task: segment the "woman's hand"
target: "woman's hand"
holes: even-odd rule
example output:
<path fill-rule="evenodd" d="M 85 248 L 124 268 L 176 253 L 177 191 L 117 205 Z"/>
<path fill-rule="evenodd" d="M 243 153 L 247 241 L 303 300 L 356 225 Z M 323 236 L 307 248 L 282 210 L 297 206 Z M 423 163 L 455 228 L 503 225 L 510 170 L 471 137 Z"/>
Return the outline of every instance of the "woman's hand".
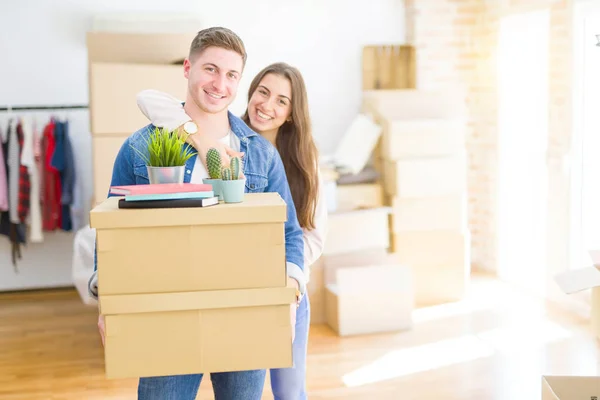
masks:
<path fill-rule="evenodd" d="M 105 323 L 104 316 L 101 314 L 99 314 L 97 326 L 98 326 L 99 331 L 101 338 L 103 347 L 105 344 Z"/>
<path fill-rule="evenodd" d="M 207 163 L 206 157 L 209 149 L 214 147 L 220 153 L 223 166 L 229 167 L 231 158 L 236 157 L 243 158 L 244 153 L 233 150 L 232 148 L 209 136 L 200 133 L 188 136 L 188 141 L 197 151 L 202 162 L 206 167 Z"/>
<path fill-rule="evenodd" d="M 295 335 L 296 323 L 297 312 L 298 306 L 295 301 L 294 303 L 290 304 L 290 321 L 292 329 L 292 343 L 295 339 Z M 299 286 L 297 281 L 295 279 L 288 277 L 287 280 L 289 286 L 290 282 L 292 284 L 298 289 Z"/>

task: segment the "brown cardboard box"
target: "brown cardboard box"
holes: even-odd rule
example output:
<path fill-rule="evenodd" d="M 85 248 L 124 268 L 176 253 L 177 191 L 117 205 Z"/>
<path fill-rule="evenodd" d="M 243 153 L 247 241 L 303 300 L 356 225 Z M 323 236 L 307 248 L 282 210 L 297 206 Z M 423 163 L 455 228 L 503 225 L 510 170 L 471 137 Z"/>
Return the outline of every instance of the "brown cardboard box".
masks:
<path fill-rule="evenodd" d="M 391 264 L 399 264 L 399 259 L 397 255 L 389 252 L 387 248 L 372 248 L 374 249 L 361 250 L 338 254 L 330 255 L 325 255 L 321 257 L 324 270 L 324 281 L 325 285 L 336 283 L 337 269 L 341 268 L 360 267 Z"/>
<path fill-rule="evenodd" d="M 254 193 L 246 195 L 244 202 L 235 204 L 222 204 L 204 208 L 140 209 L 118 210 L 118 197 L 111 197 L 94 209 L 90 215 L 90 225 L 97 230 L 97 245 L 99 294 L 165 293 L 183 291 L 284 287 L 287 280 L 286 269 L 284 224 L 287 217 L 285 201 L 276 193 Z"/>
<path fill-rule="evenodd" d="M 467 159 L 465 151 L 451 156 L 405 159 L 394 161 L 384 161 L 384 179 L 385 191 L 388 195 L 406 198 L 417 198 L 465 193 L 467 186 Z"/>
<path fill-rule="evenodd" d="M 115 295 L 100 295 L 100 311 L 105 317 L 105 365 L 107 379 L 124 378 L 273 368 L 292 367 L 292 327 L 290 323 L 290 305 L 295 299 L 295 287 L 235 290 L 201 291 L 153 294 Z"/>
<path fill-rule="evenodd" d="M 596 249 L 591 249 L 587 251 L 590 258 L 591 265 L 582 268 L 578 268 L 567 270 L 556 275 L 554 279 L 562 291 L 567 294 L 572 294 L 584 291 L 591 290 L 591 297 L 589 301 L 591 307 L 590 318 L 591 329 L 594 335 L 600 338 L 600 250 Z"/>
<path fill-rule="evenodd" d="M 364 183 L 360 184 L 346 184 L 337 186 L 337 205 L 336 209 L 338 212 L 349 211 L 358 209 L 382 207 L 384 205 L 383 198 L 383 188 L 381 184 L 377 183 Z"/>
<path fill-rule="evenodd" d="M 311 310 L 310 323 L 313 324 L 322 324 L 326 322 L 325 315 L 325 305 L 324 266 L 323 259 L 322 257 L 310 266 L 311 271 L 310 275 L 310 279 L 307 285 L 307 292 L 309 297 Z"/>
<path fill-rule="evenodd" d="M 186 86 L 182 65 L 173 65 L 188 55 L 190 44 L 196 33 L 132 33 L 88 32 L 87 37 L 89 95 L 90 99 L 89 112 L 92 137 L 108 137 L 106 141 L 94 140 L 93 158 L 94 202 L 98 204 L 106 198 L 114 161 L 118 150 L 117 143 L 149 123 L 137 106 L 136 95 L 143 89 L 158 89 L 185 100 Z"/>
<path fill-rule="evenodd" d="M 378 207 L 376 208 L 330 213 L 328 219 L 328 231 L 323 254 L 328 255 L 352 252 L 354 251 L 374 249 L 387 249 L 389 246 L 389 221 L 390 207 Z"/>
<path fill-rule="evenodd" d="M 89 76 L 90 112 L 91 132 L 95 135 L 119 134 L 126 132 L 130 134 L 149 123 L 138 108 L 135 94 L 144 89 L 158 89 L 184 100 L 186 91 L 186 81 L 183 75 L 183 66 L 174 64 L 188 56 L 190 44 L 196 33 L 159 33 L 155 34 L 133 33 L 88 32 L 87 41 Z"/>
<path fill-rule="evenodd" d="M 468 221 L 467 206 L 467 192 L 460 194 L 453 194 L 442 196 L 437 196 L 417 198 L 410 198 L 392 197 L 391 232 L 398 233 L 409 231 L 453 230 L 458 231 L 466 229 Z"/>
<path fill-rule="evenodd" d="M 542 400 L 596 400 L 600 399 L 600 377 L 592 376 L 542 376 Z"/>
<path fill-rule="evenodd" d="M 466 121 L 460 118 L 403 120 L 388 120 L 382 118 L 381 122 L 384 126 L 382 140 L 381 155 L 388 160 L 398 160 L 403 158 L 420 157 L 430 157 L 451 155 L 465 150 L 466 126 Z"/>
<path fill-rule="evenodd" d="M 292 327 L 290 323 L 290 305 L 295 301 L 295 288 L 287 286 L 284 224 L 287 218 L 285 201 L 276 193 L 245 194 L 244 203 L 219 205 L 203 208 L 144 209 L 118 209 L 119 196 L 107 199 L 90 213 L 90 224 L 97 234 L 98 270 L 100 311 L 106 318 L 106 342 L 105 353 L 106 373 L 109 378 L 117 378 L 284 367 L 292 366 Z"/>
<path fill-rule="evenodd" d="M 393 235 L 393 252 L 397 255 L 399 262 L 412 268 L 415 284 L 415 293 L 417 306 L 438 304 L 462 299 L 466 293 L 470 276 L 471 265 L 470 248 L 470 234 L 468 230 L 462 231 L 422 231 L 404 232 Z"/>
<path fill-rule="evenodd" d="M 178 65 L 129 64 L 121 63 L 103 63 L 95 62 L 90 67 L 90 105 L 91 130 L 94 135 L 108 135 L 126 132 L 132 133 L 147 125 L 149 121 L 138 108 L 136 96 L 140 91 L 147 89 L 154 89 L 168 93 L 183 101 L 186 95 L 187 81 L 183 74 L 183 67 Z"/>
<path fill-rule="evenodd" d="M 367 90 L 363 91 L 362 111 L 374 116 L 376 120 L 383 117 L 389 120 L 442 118 L 454 118 L 466 116 L 468 108 L 465 101 L 464 90 L 457 87 L 444 90 L 402 89 L 378 90 Z"/>
<path fill-rule="evenodd" d="M 327 324 L 340 336 L 344 336 L 382 332 L 406 330 L 412 328 L 412 312 L 414 308 L 414 290 L 410 268 L 399 264 L 389 263 L 390 264 L 343 267 L 335 269 L 335 283 L 325 285 L 325 303 Z"/>
<path fill-rule="evenodd" d="M 412 312 L 414 308 L 414 287 L 411 269 L 398 261 L 397 255 L 389 253 L 383 248 L 322 257 L 325 270 L 325 302 L 326 322 L 340 336 L 402 330 L 412 328 Z"/>
<path fill-rule="evenodd" d="M 105 201 L 108 195 L 111 181 L 114 163 L 118 152 L 129 134 L 123 134 L 119 136 L 92 136 L 92 160 L 94 180 L 94 192 L 95 206 Z"/>

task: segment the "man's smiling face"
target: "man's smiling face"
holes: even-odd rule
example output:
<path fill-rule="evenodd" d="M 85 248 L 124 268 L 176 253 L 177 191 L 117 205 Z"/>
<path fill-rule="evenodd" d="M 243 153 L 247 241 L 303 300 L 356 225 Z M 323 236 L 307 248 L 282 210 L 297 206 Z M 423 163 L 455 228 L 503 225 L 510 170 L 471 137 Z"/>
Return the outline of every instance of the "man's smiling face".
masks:
<path fill-rule="evenodd" d="M 217 47 L 208 47 L 198 55 L 192 57 L 191 61 L 186 59 L 184 65 L 184 74 L 188 81 L 188 93 L 198 108 L 207 113 L 218 113 L 228 108 L 235 98 L 243 68 L 243 59 L 237 52 Z"/>

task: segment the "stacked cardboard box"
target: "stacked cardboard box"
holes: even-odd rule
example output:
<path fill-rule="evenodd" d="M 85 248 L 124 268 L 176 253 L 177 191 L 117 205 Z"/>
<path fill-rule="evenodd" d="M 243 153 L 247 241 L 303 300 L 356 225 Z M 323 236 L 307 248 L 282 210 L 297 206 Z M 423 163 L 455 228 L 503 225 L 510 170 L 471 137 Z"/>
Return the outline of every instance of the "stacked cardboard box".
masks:
<path fill-rule="evenodd" d="M 292 367 L 292 327 L 290 321 L 290 306 L 295 302 L 295 288 L 287 286 L 284 225 L 287 216 L 285 201 L 276 193 L 247 194 L 243 203 L 218 205 L 205 208 L 184 208 L 123 210 L 118 208 L 118 197 L 109 198 L 91 211 L 91 226 L 97 230 L 97 247 L 100 311 L 105 317 L 106 332 L 105 349 L 106 374 L 108 378 L 120 378 Z"/>
<path fill-rule="evenodd" d="M 317 263 L 313 264 L 308 291 L 311 298 L 311 323 L 326 323 L 340 336 L 408 329 L 412 326 L 412 315 L 414 296 L 410 269 L 389 254 L 389 232 L 388 228 L 390 208 L 381 205 L 377 193 L 382 189 L 375 184 L 356 184 L 346 192 L 344 188 L 338 198 L 345 206 L 329 214 L 327 235 L 323 254 Z M 367 197 L 360 199 L 354 197 L 354 194 L 369 193 Z"/>
<path fill-rule="evenodd" d="M 190 44 L 195 34 L 171 33 L 162 33 L 158 34 L 95 32 L 89 32 L 87 36 L 89 89 L 89 107 L 93 154 L 94 197 L 95 204 L 99 204 L 107 197 L 114 160 L 125 139 L 131 134 L 149 123 L 137 106 L 136 94 L 145 89 L 158 89 L 184 100 L 187 86 L 182 67 L 178 62 L 187 56 Z"/>
<path fill-rule="evenodd" d="M 467 156 L 465 146 L 466 118 L 457 95 L 408 89 L 400 90 L 365 92 L 364 112 L 368 113 L 384 128 L 375 158 L 375 164 L 382 174 L 386 202 L 392 209 L 390 221 L 390 237 L 391 251 L 396 253 L 401 263 L 412 267 L 416 286 L 415 294 L 417 304 L 430 304 L 458 300 L 465 294 L 470 271 L 470 238 L 467 221 Z"/>
<path fill-rule="evenodd" d="M 324 260 L 325 274 L 325 304 L 326 322 L 338 335 L 342 336 L 406 330 L 412 328 L 412 312 L 414 308 L 414 289 L 411 269 L 400 263 L 395 255 L 388 253 L 387 249 L 374 248 L 370 250 L 354 251 L 326 256 Z"/>

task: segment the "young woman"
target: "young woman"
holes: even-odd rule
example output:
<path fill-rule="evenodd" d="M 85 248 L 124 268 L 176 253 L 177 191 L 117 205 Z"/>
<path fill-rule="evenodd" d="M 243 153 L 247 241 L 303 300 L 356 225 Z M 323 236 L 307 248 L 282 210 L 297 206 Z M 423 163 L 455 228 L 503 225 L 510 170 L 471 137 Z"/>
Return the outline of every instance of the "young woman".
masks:
<path fill-rule="evenodd" d="M 247 125 L 267 139 L 277 148 L 283 161 L 300 225 L 304 233 L 305 275 L 309 275 L 310 267 L 321 255 L 326 234 L 327 216 L 326 204 L 318 170 L 318 153 L 312 136 L 305 83 L 300 73 L 296 68 L 284 63 L 275 63 L 264 68 L 252 81 L 249 89 L 247 109 L 241 118 Z M 272 391 L 276 400 L 295 399 L 306 399 L 305 378 L 307 345 L 310 320 L 310 304 L 308 295 L 305 295 L 297 311 L 293 352 L 294 358 L 294 368 L 270 370 Z M 190 118 L 183 109 L 181 101 L 167 94 L 147 89 L 138 94 L 138 106 L 155 126 L 173 129 L 183 126 Z M 213 147 L 219 148 L 224 156 L 236 154 L 227 144 L 211 141 L 208 137 L 202 140 L 197 150 L 203 162 L 208 148 Z"/>

